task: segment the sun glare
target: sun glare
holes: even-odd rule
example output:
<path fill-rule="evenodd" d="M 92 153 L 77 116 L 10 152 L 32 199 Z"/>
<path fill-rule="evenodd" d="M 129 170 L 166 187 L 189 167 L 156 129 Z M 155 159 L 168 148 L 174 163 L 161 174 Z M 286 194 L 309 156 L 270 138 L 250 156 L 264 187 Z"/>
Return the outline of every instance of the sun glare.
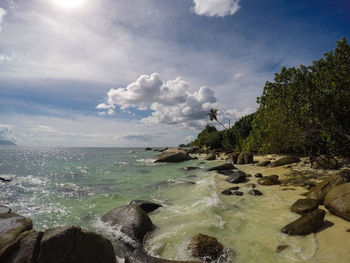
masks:
<path fill-rule="evenodd" d="M 49 0 L 58 6 L 62 7 L 63 8 L 71 9 L 76 8 L 83 6 L 86 1 L 87 0 Z"/>

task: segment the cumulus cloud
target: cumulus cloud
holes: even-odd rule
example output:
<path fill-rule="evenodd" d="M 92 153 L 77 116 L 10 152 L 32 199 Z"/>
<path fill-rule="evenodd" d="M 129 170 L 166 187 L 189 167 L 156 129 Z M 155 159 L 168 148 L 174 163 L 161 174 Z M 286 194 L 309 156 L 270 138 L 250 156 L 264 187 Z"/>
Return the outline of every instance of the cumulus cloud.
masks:
<path fill-rule="evenodd" d="M 107 99 L 105 103 L 99 104 L 96 108 L 100 110 L 108 111 L 113 110 L 118 106 L 122 111 L 131 108 L 135 108 L 139 110 L 152 110 L 151 115 L 141 120 L 142 123 L 153 125 L 162 123 L 169 124 L 179 124 L 186 127 L 193 128 L 203 127 L 207 118 L 207 113 L 209 109 L 216 106 L 216 98 L 212 89 L 204 86 L 199 88 L 199 90 L 192 92 L 189 85 L 185 80 L 178 78 L 164 82 L 161 79 L 158 73 L 154 73 L 150 75 L 142 75 L 134 82 L 129 85 L 125 88 L 113 89 L 109 90 Z"/>
<path fill-rule="evenodd" d="M 0 7 L 0 33 L 2 29 L 1 27 L 3 20 L 4 17 L 7 13 L 5 9 L 4 11 L 4 9 Z"/>
<path fill-rule="evenodd" d="M 144 142 L 147 141 L 147 142 L 160 137 L 164 136 L 167 133 L 161 132 L 157 132 L 159 133 L 141 134 L 132 134 L 119 137 L 118 138 L 118 139 L 127 140 L 140 141 Z"/>
<path fill-rule="evenodd" d="M 212 16 L 221 16 L 232 15 L 236 13 L 240 8 L 240 0 L 192 0 L 194 1 L 194 5 L 193 9 L 195 13 L 199 15 Z"/>

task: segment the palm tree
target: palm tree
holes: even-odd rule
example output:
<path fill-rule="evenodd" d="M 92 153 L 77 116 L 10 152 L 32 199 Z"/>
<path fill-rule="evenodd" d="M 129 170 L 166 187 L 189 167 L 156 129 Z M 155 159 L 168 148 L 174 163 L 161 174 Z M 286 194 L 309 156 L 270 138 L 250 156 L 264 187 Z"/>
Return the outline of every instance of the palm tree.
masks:
<path fill-rule="evenodd" d="M 225 126 L 217 119 L 217 111 L 219 110 L 215 109 L 211 108 L 213 109 L 210 109 L 208 114 L 207 115 L 209 116 L 210 120 L 211 121 L 215 120 L 216 121 L 226 130 L 227 130 Z"/>

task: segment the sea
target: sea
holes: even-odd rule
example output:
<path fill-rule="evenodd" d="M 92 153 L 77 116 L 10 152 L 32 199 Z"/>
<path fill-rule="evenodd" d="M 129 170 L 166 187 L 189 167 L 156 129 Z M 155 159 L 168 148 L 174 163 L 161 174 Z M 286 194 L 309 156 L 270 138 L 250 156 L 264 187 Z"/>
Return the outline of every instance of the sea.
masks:
<path fill-rule="evenodd" d="M 311 262 L 317 250 L 317 243 L 314 234 L 303 237 L 290 237 L 280 232 L 282 226 L 298 217 L 294 213 L 288 212 L 290 204 L 295 200 L 295 196 L 281 196 L 272 191 L 263 191 L 264 195 L 260 197 L 254 197 L 247 194 L 248 189 L 241 185 L 242 196 L 225 196 L 221 194 L 222 175 L 205 170 L 221 163 L 217 161 L 204 161 L 202 155 L 195 160 L 178 163 L 153 163 L 159 152 L 147 151 L 143 148 L 37 148 L 13 146 L 0 146 L 0 176 L 12 180 L 8 183 L 0 182 L 0 204 L 11 207 L 14 212 L 32 219 L 35 230 L 42 230 L 63 225 L 77 225 L 90 230 L 98 232 L 112 238 L 120 234 L 102 223 L 100 218 L 111 209 L 128 203 L 132 200 L 139 199 L 160 203 L 163 207 L 149 216 L 157 228 L 147 238 L 145 248 L 150 255 L 173 260 L 193 260 L 188 249 L 189 241 L 195 234 L 202 233 L 216 237 L 225 247 L 227 254 L 215 262 L 235 262 L 239 263 L 258 262 L 262 263 L 285 262 Z M 250 165 L 238 168 L 253 174 L 256 168 Z M 280 252 L 275 251 L 278 246 L 287 246 L 288 248 Z M 193 170 L 184 170 L 187 166 L 199 167 Z"/>

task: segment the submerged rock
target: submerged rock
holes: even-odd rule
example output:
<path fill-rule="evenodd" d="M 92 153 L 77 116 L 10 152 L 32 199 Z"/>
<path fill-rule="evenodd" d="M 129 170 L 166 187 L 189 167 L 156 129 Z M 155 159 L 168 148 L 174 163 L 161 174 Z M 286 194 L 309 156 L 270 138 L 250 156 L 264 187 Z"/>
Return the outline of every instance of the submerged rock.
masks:
<path fill-rule="evenodd" d="M 113 247 L 110 241 L 99 234 L 81 229 L 80 227 L 67 226 L 65 227 L 60 227 L 47 230 L 44 233 L 40 243 L 40 250 L 37 263 L 59 263 L 63 262 L 86 263 L 94 263 L 98 262 L 111 263 L 115 263 L 116 259 Z"/>
<path fill-rule="evenodd" d="M 234 172 L 230 175 L 226 177 L 225 181 L 229 182 L 230 183 L 241 183 L 246 181 L 246 174 L 244 172 L 240 171 L 236 171 Z"/>
<path fill-rule="evenodd" d="M 326 195 L 324 200 L 324 204 L 327 209 L 332 213 L 346 220 L 350 221 L 350 183 L 344 183 L 346 184 L 339 185 L 331 189 Z"/>
<path fill-rule="evenodd" d="M 192 159 L 184 150 L 176 149 L 169 149 L 163 152 L 162 153 L 155 162 L 155 163 L 160 162 L 178 162 L 187 161 Z"/>
<path fill-rule="evenodd" d="M 244 193 L 240 191 L 235 191 L 231 193 L 233 194 L 231 195 L 239 196 L 243 196 Z"/>
<path fill-rule="evenodd" d="M 145 211 L 136 205 L 125 205 L 111 210 L 102 217 L 102 221 L 107 223 L 113 226 L 118 225 L 116 226 L 121 226 L 121 232 L 122 232 L 134 240 L 138 242 L 138 246 L 142 243 L 144 236 L 150 231 L 154 230 L 154 226 L 151 220 L 145 212 Z"/>
<path fill-rule="evenodd" d="M 313 199 L 298 199 L 291 207 L 291 211 L 292 211 L 299 214 L 303 214 L 308 213 L 318 208 L 318 201 Z"/>
<path fill-rule="evenodd" d="M 245 187 L 254 189 L 256 186 L 254 183 L 251 183 L 244 185 Z"/>
<path fill-rule="evenodd" d="M 300 159 L 298 157 L 294 156 L 285 156 L 287 157 L 283 157 L 271 163 L 271 167 L 276 167 L 285 165 L 289 164 L 296 163 L 300 162 Z"/>
<path fill-rule="evenodd" d="M 278 247 L 277 245 L 276 252 L 278 253 L 288 248 L 290 246 L 286 245 L 279 245 Z"/>
<path fill-rule="evenodd" d="M 281 232 L 290 235 L 306 235 L 317 232 L 323 225 L 324 223 L 325 211 L 320 209 L 316 209 L 309 213 L 303 215 L 298 219 L 294 221 L 282 228 Z"/>
<path fill-rule="evenodd" d="M 261 185 L 265 185 L 269 186 L 274 185 L 278 185 L 279 183 L 279 179 L 278 181 L 279 176 L 277 175 L 269 175 L 271 176 L 266 176 L 258 180 L 258 183 Z"/>
<path fill-rule="evenodd" d="M 223 195 L 232 195 L 232 192 L 228 189 L 225 190 L 221 192 Z"/>
<path fill-rule="evenodd" d="M 223 171 L 236 169 L 236 167 L 230 163 L 226 163 L 224 164 L 210 168 L 209 167 L 208 171 Z"/>
<path fill-rule="evenodd" d="M 248 193 L 253 196 L 260 196 L 264 194 L 258 190 L 254 189 L 252 191 L 251 189 Z"/>
<path fill-rule="evenodd" d="M 339 167 L 338 161 L 333 157 L 328 155 L 321 155 L 314 158 L 315 159 L 310 158 L 312 164 L 311 166 L 316 169 L 338 169 Z"/>
<path fill-rule="evenodd" d="M 141 208 L 144 212 L 149 213 L 154 211 L 163 206 L 162 205 L 153 202 L 142 200 L 133 200 L 128 204 L 132 205 L 136 205 Z"/>
<path fill-rule="evenodd" d="M 217 260 L 224 252 L 224 248 L 222 244 L 218 242 L 218 240 L 214 237 L 206 235 L 200 233 L 198 234 L 192 238 L 191 243 L 190 243 L 188 248 L 190 249 L 192 255 L 195 257 L 203 259 L 205 258 L 209 258 L 212 260 Z"/>
<path fill-rule="evenodd" d="M 306 197 L 310 199 L 314 199 L 318 201 L 319 204 L 322 204 L 327 193 L 333 188 L 338 185 L 340 185 L 345 183 L 349 180 L 347 178 L 340 175 L 334 175 L 328 177 L 314 187 L 310 189 Z"/>
<path fill-rule="evenodd" d="M 253 163 L 253 153 L 249 151 L 244 151 L 240 153 L 238 157 L 237 163 L 242 165 L 243 164 L 248 164 Z"/>
<path fill-rule="evenodd" d="M 193 170 L 200 169 L 199 167 L 188 166 L 183 168 L 185 171 L 189 171 Z"/>

